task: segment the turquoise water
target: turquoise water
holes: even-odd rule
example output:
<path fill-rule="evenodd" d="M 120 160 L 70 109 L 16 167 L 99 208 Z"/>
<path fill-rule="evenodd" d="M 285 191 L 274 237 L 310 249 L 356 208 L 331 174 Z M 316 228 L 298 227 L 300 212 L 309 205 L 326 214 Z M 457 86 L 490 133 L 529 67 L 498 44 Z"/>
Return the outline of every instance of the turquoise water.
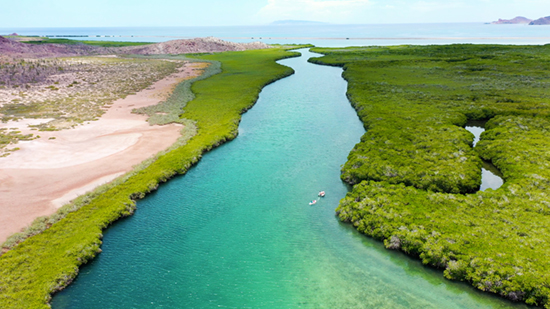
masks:
<path fill-rule="evenodd" d="M 138 203 L 136 214 L 119 222 L 106 231 L 100 256 L 84 267 L 75 282 L 53 298 L 53 308 L 509 308 L 511 303 L 476 291 L 466 285 L 445 280 L 439 271 L 428 268 L 398 252 L 387 250 L 379 243 L 360 235 L 350 226 L 339 222 L 333 212 L 348 189 L 339 179 L 340 167 L 346 160 L 347 155 L 365 131 L 345 96 L 346 85 L 340 68 L 313 65 L 306 62 L 313 54 L 304 50 L 302 57 L 279 62 L 295 69 L 296 74 L 265 87 L 256 106 L 243 116 L 238 138 L 206 154 L 200 163 L 185 175 L 172 180 Z M 307 205 L 322 189 L 328 194 L 314 206 Z"/>

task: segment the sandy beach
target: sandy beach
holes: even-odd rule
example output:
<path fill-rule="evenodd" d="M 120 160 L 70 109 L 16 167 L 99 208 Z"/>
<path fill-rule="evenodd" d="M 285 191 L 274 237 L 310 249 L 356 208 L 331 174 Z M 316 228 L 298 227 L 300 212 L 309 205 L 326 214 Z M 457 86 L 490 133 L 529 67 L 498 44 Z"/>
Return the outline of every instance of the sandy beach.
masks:
<path fill-rule="evenodd" d="M 25 120 L 17 122 L 0 123 L 0 128 L 17 128 L 24 134 L 35 133 L 41 137 L 30 141 L 20 141 L 16 146 L 21 149 L 0 160 L 0 242 L 6 240 L 9 235 L 20 231 L 32 223 L 35 218 L 52 214 L 60 207 L 78 196 L 131 170 L 133 166 L 172 145 L 180 135 L 181 125 L 150 126 L 146 121 L 147 116 L 130 113 L 133 109 L 157 104 L 167 98 L 178 83 L 185 79 L 194 77 L 201 73 L 200 64 L 194 63 L 187 63 L 176 72 L 137 93 L 115 101 L 101 118 L 69 130 L 39 132 L 30 130 L 28 124 L 35 124 L 41 120 Z"/>

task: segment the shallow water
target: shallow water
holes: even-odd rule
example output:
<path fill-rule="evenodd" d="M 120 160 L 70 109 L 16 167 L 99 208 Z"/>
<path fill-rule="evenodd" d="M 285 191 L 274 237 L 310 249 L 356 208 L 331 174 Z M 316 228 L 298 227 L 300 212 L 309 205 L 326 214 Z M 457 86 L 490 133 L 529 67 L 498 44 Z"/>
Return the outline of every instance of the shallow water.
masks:
<path fill-rule="evenodd" d="M 492 163 L 483 160 L 482 175 L 482 182 L 480 187 L 480 191 L 484 191 L 490 188 L 491 189 L 495 190 L 501 187 L 504 183 L 502 174 Z M 473 146 L 475 146 L 480 139 L 480 135 L 485 131 L 484 122 L 471 122 L 464 128 L 474 134 L 474 139 Z"/>
<path fill-rule="evenodd" d="M 546 44 L 550 42 L 550 38 L 547 28 L 543 26 L 511 25 L 489 25 L 482 23 L 428 23 L 426 24 L 362 24 L 350 25 L 342 24 L 285 25 L 232 26 L 218 27 L 82 27 L 60 28 L 0 28 L 0 35 L 15 32 L 22 35 L 58 36 L 71 39 L 88 40 L 161 42 L 176 39 L 186 39 L 212 36 L 235 42 L 245 42 L 260 41 L 270 44 L 313 44 L 317 46 L 330 47 L 410 44 L 421 45 L 465 43 L 484 44 Z"/>
<path fill-rule="evenodd" d="M 305 61 L 314 54 L 303 51 L 304 57 L 280 61 L 296 70 L 296 74 L 268 86 L 262 92 L 257 105 L 243 116 L 238 138 L 205 155 L 200 163 L 185 175 L 172 180 L 138 203 L 136 214 L 117 223 L 104 234 L 103 253 L 83 269 L 76 281 L 64 291 L 54 296 L 53 308 L 397 308 L 510 308 L 511 303 L 477 291 L 466 285 L 445 280 L 439 271 L 424 267 L 421 263 L 398 252 L 386 250 L 381 244 L 357 233 L 350 225 L 339 223 L 333 211 L 349 189 L 339 180 L 340 168 L 350 151 L 364 132 L 362 125 L 346 98 L 346 83 L 341 77 L 341 68 L 313 65 Z M 314 206 L 307 205 L 321 189 L 328 194 Z"/>

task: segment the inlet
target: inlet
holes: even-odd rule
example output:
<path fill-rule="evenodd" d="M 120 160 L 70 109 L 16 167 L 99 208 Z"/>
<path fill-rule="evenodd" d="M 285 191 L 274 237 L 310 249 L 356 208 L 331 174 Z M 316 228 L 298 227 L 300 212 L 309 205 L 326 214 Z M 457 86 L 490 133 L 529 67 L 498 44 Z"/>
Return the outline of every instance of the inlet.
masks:
<path fill-rule="evenodd" d="M 483 166 L 482 167 L 482 180 L 480 188 L 480 191 L 484 191 L 489 188 L 495 190 L 501 187 L 504 182 L 502 177 L 502 173 L 490 162 L 482 159 Z M 469 121 L 466 125 L 465 129 L 472 133 L 475 136 L 473 144 L 474 148 L 478 141 L 479 143 L 481 133 L 485 132 L 485 127 L 486 121 Z"/>

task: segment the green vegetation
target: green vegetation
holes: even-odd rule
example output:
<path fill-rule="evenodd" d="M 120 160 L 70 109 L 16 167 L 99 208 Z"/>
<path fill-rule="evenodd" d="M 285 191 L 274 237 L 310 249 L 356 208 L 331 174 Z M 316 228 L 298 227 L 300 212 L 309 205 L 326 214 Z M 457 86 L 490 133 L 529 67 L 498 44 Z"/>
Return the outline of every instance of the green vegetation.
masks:
<path fill-rule="evenodd" d="M 60 38 L 49 38 L 45 37 L 38 40 L 21 41 L 22 43 L 35 44 L 39 45 L 40 44 L 54 44 L 77 45 L 87 45 L 105 47 L 114 47 L 137 46 L 155 44 L 150 42 L 124 42 L 110 41 L 88 40 L 76 40 Z"/>
<path fill-rule="evenodd" d="M 121 217 L 131 215 L 135 209 L 135 200 L 141 198 L 175 175 L 184 173 L 201 158 L 203 153 L 223 143 L 236 137 L 240 115 L 255 103 L 262 88 L 271 82 L 293 73 L 292 69 L 276 64 L 275 60 L 298 55 L 280 49 L 268 49 L 252 51 L 219 53 L 221 54 L 199 56 L 200 60 L 217 61 L 221 63 L 222 72 L 207 79 L 194 83 L 191 88 L 197 97 L 185 106 L 183 116 L 196 124 L 197 130 L 196 135 L 189 139 L 186 143 L 148 162 L 129 175 L 117 180 L 117 185 L 103 187 L 94 194 L 83 196 L 71 205 L 62 208 L 59 213 L 49 218 L 39 218 L 34 224 L 40 232 L 17 245 L 0 257 L 0 302 L 3 308 L 47 308 L 52 293 L 61 289 L 71 282 L 78 273 L 78 267 L 93 258 L 100 250 L 102 231 L 115 221 Z"/>
<path fill-rule="evenodd" d="M 181 123 L 188 126 L 190 124 L 188 119 L 180 117 L 181 112 L 188 102 L 196 98 L 191 90 L 191 87 L 196 81 L 203 80 L 217 74 L 221 73 L 221 63 L 217 61 L 209 61 L 203 60 L 202 62 L 208 65 L 207 66 L 201 75 L 195 78 L 186 80 L 180 83 L 175 89 L 171 97 L 157 105 L 136 109 L 132 112 L 150 116 L 147 120 L 151 125 L 162 125 L 170 123 Z M 169 56 L 164 58 L 164 59 L 177 60 L 192 62 L 198 62 L 194 59 L 189 59 L 184 56 Z M 150 56 L 146 58 L 159 59 L 163 59 L 158 56 Z"/>
<path fill-rule="evenodd" d="M 351 223 L 362 233 L 384 241 L 387 248 L 401 250 L 420 259 L 426 264 L 443 269 L 446 278 L 466 281 L 481 290 L 495 293 L 512 300 L 550 308 L 550 246 L 548 242 L 550 222 L 550 171 L 549 167 L 550 157 L 550 117 L 550 46 L 449 45 L 445 46 L 407 46 L 334 49 L 313 49 L 326 55 L 311 62 L 345 67 L 344 77 L 349 81 L 348 96 L 368 131 L 350 154 L 342 172 L 342 179 L 354 185 L 353 190 L 341 202 L 337 210 L 340 220 Z M 490 161 L 503 172 L 505 183 L 500 189 L 477 192 L 480 182 L 481 158 Z M 489 120 L 479 143 L 472 149 L 473 135 L 462 128 L 467 120 Z"/>
<path fill-rule="evenodd" d="M 24 135 L 19 131 L 7 129 L 8 128 L 0 128 L 0 157 L 4 157 L 9 155 L 13 151 L 20 150 L 17 148 L 7 149 L 7 146 L 12 145 L 17 143 L 21 140 L 33 140 L 33 134 Z"/>

